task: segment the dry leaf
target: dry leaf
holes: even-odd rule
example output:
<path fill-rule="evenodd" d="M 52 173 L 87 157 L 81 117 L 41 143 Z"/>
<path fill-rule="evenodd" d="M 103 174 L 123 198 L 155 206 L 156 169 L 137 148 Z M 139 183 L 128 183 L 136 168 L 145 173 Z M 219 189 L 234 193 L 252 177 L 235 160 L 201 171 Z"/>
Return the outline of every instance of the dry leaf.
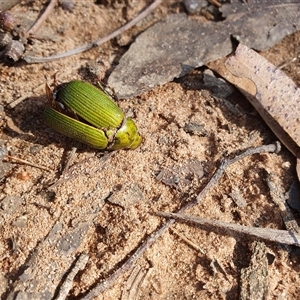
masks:
<path fill-rule="evenodd" d="M 245 46 L 240 44 L 236 50 L 235 55 L 227 59 L 225 63 L 227 70 L 214 64 L 209 64 L 209 66 L 216 70 L 225 78 L 239 88 L 259 113 L 272 130 L 282 142 L 296 157 L 300 158 L 300 91 L 293 81 L 289 78 L 280 70 L 254 51 Z"/>

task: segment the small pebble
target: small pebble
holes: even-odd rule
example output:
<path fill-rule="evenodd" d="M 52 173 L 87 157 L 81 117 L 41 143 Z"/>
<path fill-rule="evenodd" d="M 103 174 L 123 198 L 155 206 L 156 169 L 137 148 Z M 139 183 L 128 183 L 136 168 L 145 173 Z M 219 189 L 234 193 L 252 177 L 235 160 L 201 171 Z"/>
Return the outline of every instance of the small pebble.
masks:
<path fill-rule="evenodd" d="M 206 7 L 208 4 L 206 0 L 183 0 L 183 2 L 188 13 L 191 14 L 195 14 L 200 12 L 202 8 Z"/>
<path fill-rule="evenodd" d="M 15 18 L 11 13 L 6 11 L 2 11 L 0 14 L 0 28 L 6 31 L 12 31 L 16 24 L 16 22 Z"/>
<path fill-rule="evenodd" d="M 69 12 L 72 12 L 74 8 L 74 4 L 72 0 L 61 0 L 60 3 L 61 7 L 65 10 Z"/>
<path fill-rule="evenodd" d="M 24 53 L 25 49 L 24 45 L 20 41 L 14 40 L 7 45 L 4 55 L 8 60 L 12 60 L 14 62 L 18 61 Z"/>

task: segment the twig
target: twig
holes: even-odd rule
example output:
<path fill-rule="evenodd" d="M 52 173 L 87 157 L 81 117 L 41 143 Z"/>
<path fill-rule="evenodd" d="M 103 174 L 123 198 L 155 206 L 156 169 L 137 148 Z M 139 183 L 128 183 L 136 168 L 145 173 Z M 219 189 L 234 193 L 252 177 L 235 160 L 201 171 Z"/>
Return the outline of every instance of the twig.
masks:
<path fill-rule="evenodd" d="M 62 284 L 60 288 L 59 293 L 56 299 L 57 300 L 62 300 L 66 299 L 72 287 L 73 283 L 75 277 L 79 271 L 84 269 L 88 261 L 89 257 L 86 253 L 82 253 L 78 258 L 75 264 L 63 283 Z"/>
<path fill-rule="evenodd" d="M 44 12 L 40 17 L 34 24 L 27 32 L 27 36 L 33 35 L 39 28 L 42 24 L 47 18 L 50 14 L 55 6 L 57 2 L 57 0 L 51 0 L 49 4 Z"/>
<path fill-rule="evenodd" d="M 138 295 L 140 288 L 140 287 L 149 271 L 149 268 L 146 269 L 141 267 L 137 265 L 133 270 L 128 279 L 125 286 L 124 287 L 122 293 L 121 300 L 125 300 L 138 299 Z"/>
<path fill-rule="evenodd" d="M 31 166 L 37 168 L 51 172 L 52 170 L 46 167 L 35 164 L 19 158 L 8 155 L 6 155 L 6 159 L 7 157 L 8 159 L 16 161 L 16 162 Z"/>
<path fill-rule="evenodd" d="M 258 238 L 269 241 L 300 247 L 300 234 L 285 230 L 280 230 L 269 228 L 262 228 L 246 226 L 241 225 L 237 224 L 232 224 L 216 220 L 212 220 L 204 218 L 200 218 L 182 214 L 173 213 L 157 212 L 156 214 L 163 217 L 170 218 L 174 218 L 179 221 L 192 223 L 198 226 L 208 227 L 211 229 L 223 231 L 225 234 L 232 233 L 246 234 L 246 235 Z"/>
<path fill-rule="evenodd" d="M 287 230 L 296 233 L 300 233 L 300 229 L 287 203 L 286 202 L 286 196 L 285 198 L 283 187 L 277 182 L 275 182 L 279 179 L 275 177 L 276 176 L 271 174 L 267 174 L 266 179 L 266 181 L 270 191 L 270 195 L 274 203 L 279 207 L 282 219 L 284 223 Z"/>
<path fill-rule="evenodd" d="M 278 69 L 282 69 L 286 67 L 297 60 L 297 57 L 295 57 L 293 58 L 288 61 L 284 63 L 279 65 L 278 68 Z"/>
<path fill-rule="evenodd" d="M 135 18 L 123 26 L 118 29 L 107 36 L 103 38 L 101 38 L 95 41 L 79 47 L 63 53 L 46 57 L 42 57 L 24 56 L 23 59 L 28 63 L 42 63 L 47 62 L 66 57 L 81 53 L 91 49 L 94 47 L 99 46 L 104 43 L 114 38 L 123 32 L 127 30 L 136 24 L 145 17 L 153 11 L 163 0 L 155 0 L 150 6 L 143 11 Z"/>
<path fill-rule="evenodd" d="M 221 7 L 221 5 L 219 1 L 215 0 L 209 0 L 207 1 L 214 5 L 218 7 Z"/>
<path fill-rule="evenodd" d="M 157 230 L 150 235 L 135 251 L 125 262 L 124 264 L 111 275 L 107 278 L 99 283 L 96 287 L 89 291 L 87 295 L 81 298 L 83 300 L 89 300 L 94 299 L 97 295 L 101 293 L 113 285 L 116 280 L 123 274 L 130 269 L 133 265 L 150 246 L 161 236 L 163 232 L 171 226 L 175 221 L 174 219 L 169 220 Z"/>
<path fill-rule="evenodd" d="M 124 263 L 124 264 L 111 275 L 107 278 L 96 285 L 96 287 L 89 291 L 87 295 L 81 298 L 84 300 L 90 300 L 100 293 L 104 291 L 114 284 L 114 283 L 118 278 L 120 276 L 130 269 L 133 265 L 152 244 L 174 223 L 176 219 L 168 219 L 165 224 L 160 227 L 149 236 L 146 239 L 133 253 Z M 266 146 L 262 146 L 248 149 L 245 152 L 230 160 L 225 160 L 221 166 L 216 172 L 211 179 L 208 184 L 197 197 L 196 201 L 192 200 L 180 209 L 179 209 L 178 213 L 181 213 L 194 206 L 198 204 L 203 197 L 204 197 L 211 187 L 216 184 L 227 167 L 231 164 L 249 155 L 266 152 L 278 152 L 280 149 L 280 143 L 276 142 L 275 144 L 271 144 Z"/>
<path fill-rule="evenodd" d="M 205 253 L 197 244 L 190 240 L 182 234 L 173 228 L 170 228 L 170 232 L 171 231 L 187 244 L 192 248 L 197 251 L 203 254 L 205 254 Z"/>
<path fill-rule="evenodd" d="M 279 142 L 276 142 L 276 143 L 248 149 L 246 151 L 232 159 L 226 159 L 222 161 L 220 166 L 203 190 L 200 193 L 197 197 L 197 201 L 200 202 L 202 199 L 213 186 L 215 186 L 223 174 L 226 169 L 232 164 L 246 157 L 247 156 L 259 153 L 268 152 L 273 152 L 277 153 L 281 150 L 281 146 Z"/>

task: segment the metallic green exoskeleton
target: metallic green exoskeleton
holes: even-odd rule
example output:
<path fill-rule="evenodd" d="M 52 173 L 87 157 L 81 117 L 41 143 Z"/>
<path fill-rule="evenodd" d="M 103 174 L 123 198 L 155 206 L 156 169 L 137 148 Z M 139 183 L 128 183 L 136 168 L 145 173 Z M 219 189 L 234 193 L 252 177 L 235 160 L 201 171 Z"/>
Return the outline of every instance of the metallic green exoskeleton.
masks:
<path fill-rule="evenodd" d="M 44 118 L 45 122 L 48 126 L 62 134 L 95 148 L 100 149 L 116 150 L 121 149 L 136 149 L 140 144 L 142 139 L 134 122 L 131 118 L 126 118 L 121 110 L 106 93 L 92 85 L 87 83 L 75 80 L 67 83 L 60 84 L 52 92 L 47 84 L 46 91 L 48 97 L 49 103 L 44 112 Z"/>

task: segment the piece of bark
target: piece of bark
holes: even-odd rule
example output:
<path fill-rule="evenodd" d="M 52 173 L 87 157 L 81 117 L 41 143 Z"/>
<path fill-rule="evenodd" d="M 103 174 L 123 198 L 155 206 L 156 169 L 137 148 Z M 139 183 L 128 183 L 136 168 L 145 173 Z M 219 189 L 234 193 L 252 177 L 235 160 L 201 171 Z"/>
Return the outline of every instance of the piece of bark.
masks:
<path fill-rule="evenodd" d="M 254 241 L 251 246 L 252 250 L 252 255 L 249 267 L 241 270 L 241 290 L 239 299 L 242 300 L 262 300 L 267 299 L 268 291 L 268 264 L 266 246 L 263 242 Z"/>
<path fill-rule="evenodd" d="M 216 61 L 208 64 L 209 67 L 216 71 L 227 80 L 235 85 L 248 99 L 262 117 L 267 124 L 287 148 L 298 158 L 300 158 L 300 90 L 291 79 L 264 58 L 254 51 L 245 46 L 240 44 L 237 48 L 234 56 L 230 57 L 226 61 L 222 60 Z"/>
<path fill-rule="evenodd" d="M 286 229 L 291 232 L 299 234 L 300 233 L 300 229 L 286 201 L 286 197 L 285 194 L 284 189 L 278 176 L 277 176 L 273 174 L 267 174 L 266 179 L 266 181 L 270 191 L 270 195 L 272 199 L 276 204 L 280 210 L 280 212 L 282 219 L 285 224 Z"/>
<path fill-rule="evenodd" d="M 75 277 L 78 273 L 80 270 L 84 270 L 89 258 L 88 254 L 84 253 L 80 254 L 73 267 L 66 278 L 65 279 L 60 288 L 59 293 L 56 299 L 54 300 L 62 300 L 66 299 L 73 285 L 73 282 Z"/>
<path fill-rule="evenodd" d="M 219 31 L 220 27 L 217 23 L 201 23 L 196 20 L 187 18 L 185 14 L 168 15 L 165 19 L 155 24 L 139 35 L 126 53 L 124 54 L 119 63 L 111 74 L 108 80 L 108 85 L 113 88 L 117 98 L 128 98 L 142 93 L 153 88 L 157 85 L 161 85 L 171 81 L 175 78 L 183 76 L 196 67 L 202 66 L 206 62 L 228 55 L 232 50 L 229 34 L 226 27 Z"/>

